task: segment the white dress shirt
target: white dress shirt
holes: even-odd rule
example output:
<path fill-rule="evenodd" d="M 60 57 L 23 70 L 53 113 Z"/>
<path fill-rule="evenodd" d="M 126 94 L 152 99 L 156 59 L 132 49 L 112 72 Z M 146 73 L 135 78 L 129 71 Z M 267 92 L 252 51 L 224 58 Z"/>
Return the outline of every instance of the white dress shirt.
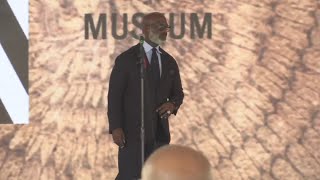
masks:
<path fill-rule="evenodd" d="M 152 51 L 153 47 L 145 41 L 144 41 L 143 45 L 148 61 L 151 66 Z M 162 70 L 161 57 L 160 53 L 161 55 L 162 53 L 159 49 L 160 46 L 159 45 L 155 47 L 156 49 L 156 53 L 158 57 L 159 62 L 160 76 L 161 78 Z"/>

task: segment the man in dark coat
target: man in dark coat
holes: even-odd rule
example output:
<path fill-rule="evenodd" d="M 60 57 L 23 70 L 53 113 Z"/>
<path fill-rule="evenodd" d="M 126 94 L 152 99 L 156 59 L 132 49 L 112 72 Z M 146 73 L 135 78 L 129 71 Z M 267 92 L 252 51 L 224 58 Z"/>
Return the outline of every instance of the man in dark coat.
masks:
<path fill-rule="evenodd" d="M 145 40 L 143 44 L 145 64 L 144 65 L 146 71 L 144 84 L 145 108 L 145 160 L 155 150 L 161 146 L 170 143 L 170 135 L 168 119 L 168 115 L 176 113 L 183 101 L 184 94 L 182 88 L 178 65 L 173 57 L 163 50 L 159 45 L 165 41 L 169 27 L 163 14 L 155 12 L 144 16 L 142 21 Z M 109 133 L 112 133 L 113 141 L 119 146 L 118 157 L 118 162 L 119 172 L 116 178 L 118 180 L 129 180 L 141 178 L 141 145 L 140 134 L 141 120 L 140 67 L 139 60 L 140 44 L 137 44 L 121 54 L 116 58 L 114 66 L 110 76 L 108 98 L 108 107 Z"/>

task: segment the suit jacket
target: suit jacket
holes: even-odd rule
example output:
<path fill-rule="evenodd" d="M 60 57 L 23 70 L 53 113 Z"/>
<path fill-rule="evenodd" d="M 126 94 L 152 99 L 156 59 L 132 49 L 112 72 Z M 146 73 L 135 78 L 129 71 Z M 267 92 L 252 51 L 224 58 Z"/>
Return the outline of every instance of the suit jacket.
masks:
<path fill-rule="evenodd" d="M 116 58 L 115 63 L 110 76 L 108 98 L 108 108 L 109 134 L 116 128 L 122 128 L 126 136 L 126 140 L 127 142 L 139 140 L 140 136 L 141 106 L 141 101 L 140 88 L 141 90 L 140 76 L 139 53 L 140 45 L 137 44 L 121 54 Z M 151 92 L 148 85 L 150 82 L 150 78 L 146 77 L 145 82 L 145 127 L 146 131 L 145 136 L 150 136 L 150 124 L 148 124 L 154 116 L 156 108 L 162 103 L 169 101 L 173 102 L 176 106 L 175 115 L 183 101 L 184 96 L 178 66 L 174 58 L 162 49 L 160 48 L 161 53 L 162 73 L 158 93 L 158 98 L 159 102 L 155 103 L 150 96 Z M 165 143 L 170 143 L 170 135 L 168 119 L 161 119 L 160 122 L 161 130 L 159 134 L 161 141 Z"/>

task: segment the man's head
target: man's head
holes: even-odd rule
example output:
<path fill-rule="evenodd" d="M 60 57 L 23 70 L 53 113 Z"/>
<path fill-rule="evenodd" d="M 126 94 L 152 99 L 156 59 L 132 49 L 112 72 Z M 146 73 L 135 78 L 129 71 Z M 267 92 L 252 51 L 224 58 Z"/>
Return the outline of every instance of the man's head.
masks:
<path fill-rule="evenodd" d="M 142 30 L 146 40 L 148 40 L 156 44 L 161 44 L 166 40 L 168 29 L 171 27 L 169 27 L 165 17 L 162 13 L 156 12 L 152 12 L 154 13 L 150 13 L 144 16 L 142 20 L 143 28 Z"/>
<path fill-rule="evenodd" d="M 209 162 L 203 154 L 190 148 L 176 145 L 169 145 L 160 148 L 153 153 L 147 160 L 142 170 L 142 180 L 212 180 L 211 171 L 211 167 Z"/>

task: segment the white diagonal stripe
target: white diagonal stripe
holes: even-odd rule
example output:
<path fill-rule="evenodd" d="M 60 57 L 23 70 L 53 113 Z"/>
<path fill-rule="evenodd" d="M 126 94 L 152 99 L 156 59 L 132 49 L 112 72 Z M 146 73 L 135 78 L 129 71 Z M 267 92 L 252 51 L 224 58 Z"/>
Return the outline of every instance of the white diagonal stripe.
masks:
<path fill-rule="evenodd" d="M 28 23 L 29 13 L 29 0 L 7 0 L 7 1 L 10 6 L 22 29 L 24 33 L 27 38 L 28 40 L 29 38 L 29 27 Z"/>
<path fill-rule="evenodd" d="M 29 121 L 29 97 L 18 77 L 3 48 L 0 43 L 0 97 L 10 117 L 14 124 L 27 124 Z"/>

